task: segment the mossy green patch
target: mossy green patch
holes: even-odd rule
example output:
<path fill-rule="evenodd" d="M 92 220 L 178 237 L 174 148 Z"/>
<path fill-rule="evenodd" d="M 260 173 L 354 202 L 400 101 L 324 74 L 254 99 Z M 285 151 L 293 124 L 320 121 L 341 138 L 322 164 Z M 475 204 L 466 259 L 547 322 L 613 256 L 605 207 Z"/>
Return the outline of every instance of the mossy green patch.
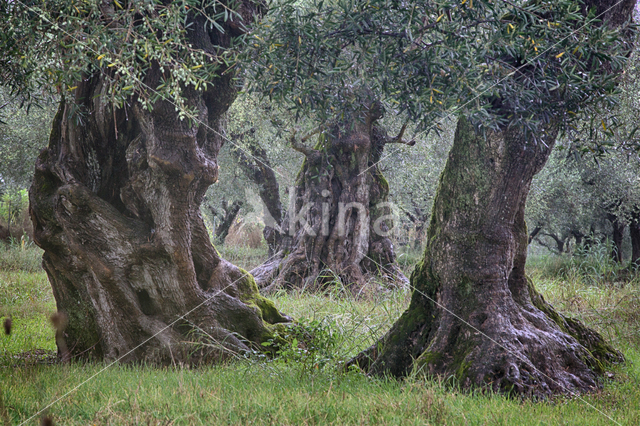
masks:
<path fill-rule="evenodd" d="M 260 309 L 263 320 L 271 324 L 282 322 L 284 319 L 280 312 L 276 308 L 274 303 L 266 298 L 260 295 L 259 295 L 254 298 L 254 302 L 258 307 Z"/>
<path fill-rule="evenodd" d="M 434 351 L 426 350 L 421 354 L 417 360 L 416 365 L 421 366 L 431 364 L 435 364 L 443 360 L 442 354 Z"/>
<path fill-rule="evenodd" d="M 482 135 L 478 135 L 472 125 L 465 118 L 460 118 L 456 130 L 454 145 L 441 175 L 437 192 L 437 196 L 434 202 L 434 212 L 442 215 L 441 221 L 446 221 L 449 217 L 482 208 L 481 204 L 489 201 L 485 194 L 490 194 L 492 182 L 490 171 L 483 162 L 476 160 L 487 155 L 484 151 L 489 148 L 485 139 Z M 465 173 L 460 173 L 461 169 Z"/>
<path fill-rule="evenodd" d="M 375 176 L 378 184 L 381 186 L 383 193 L 388 194 L 388 193 L 390 189 L 389 184 L 383 173 L 376 167 L 374 168 L 375 172 Z"/>
<path fill-rule="evenodd" d="M 73 344 L 77 347 L 83 350 L 89 350 L 96 347 L 96 343 L 100 342 L 100 337 L 98 333 L 98 328 L 95 322 L 93 308 L 79 298 L 77 299 L 79 303 L 72 308 L 62 309 L 67 314 L 69 322 L 66 332 L 73 340 Z"/>
<path fill-rule="evenodd" d="M 243 269 L 239 268 L 244 277 L 237 284 L 238 288 L 240 291 L 240 298 L 245 304 L 256 307 L 259 311 L 261 317 L 266 323 L 273 324 L 285 322 L 288 320 L 277 310 L 274 303 L 260 294 L 257 285 L 253 276 Z"/>

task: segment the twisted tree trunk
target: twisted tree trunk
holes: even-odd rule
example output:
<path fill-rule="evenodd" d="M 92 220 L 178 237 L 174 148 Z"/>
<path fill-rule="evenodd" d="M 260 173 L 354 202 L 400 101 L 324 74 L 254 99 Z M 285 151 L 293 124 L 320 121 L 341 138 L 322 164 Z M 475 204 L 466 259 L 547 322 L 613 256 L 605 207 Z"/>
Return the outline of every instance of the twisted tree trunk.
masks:
<path fill-rule="evenodd" d="M 64 338 L 70 355 L 129 361 L 143 360 L 163 363 L 175 361 L 197 362 L 259 347 L 261 343 L 273 336 L 274 324 L 288 320 L 268 300 L 259 295 L 257 286 L 250 275 L 221 258 L 210 242 L 199 208 L 206 190 L 217 178 L 217 154 L 223 142 L 221 135 L 221 117 L 234 99 L 236 92 L 230 72 L 203 91 L 186 91 L 187 106 L 197 112 L 198 123 L 180 119 L 173 104 L 157 101 L 150 112 L 132 98 L 127 109 L 116 109 L 105 101 L 106 81 L 103 75 L 89 76 L 79 82 L 72 102 L 62 102 L 55 118 L 48 148 L 39 155 L 30 195 L 30 207 L 36 243 L 45 250 L 43 264 L 52 286 L 58 309 L 66 314 L 69 319 Z M 193 46 L 203 46 L 215 55 L 212 34 L 201 34 L 205 25 L 195 23 L 192 37 Z M 145 83 L 155 88 L 162 77 L 160 69 L 146 75 Z M 234 28 L 229 27 L 224 35 L 215 37 L 231 37 Z"/>
<path fill-rule="evenodd" d="M 435 199 L 424 258 L 410 278 L 414 291 L 410 306 L 382 340 L 351 361 L 373 373 L 403 376 L 416 367 L 429 374 L 445 377 L 454 377 L 463 385 L 489 386 L 497 390 L 539 395 L 557 392 L 594 389 L 603 361 L 622 361 L 622 355 L 606 344 L 598 333 L 585 327 L 579 322 L 560 315 L 536 291 L 525 275 L 525 266 L 528 236 L 524 220 L 524 207 L 532 178 L 544 165 L 554 144 L 556 132 L 550 130 L 544 139 L 547 146 L 537 146 L 527 142 L 519 132 L 512 130 L 481 135 L 464 119 L 460 119 L 451 151 Z"/>
<path fill-rule="evenodd" d="M 371 102 L 352 113 L 346 113 L 319 133 L 318 143 L 312 149 L 304 144 L 310 135 L 298 141 L 294 134 L 291 139 L 292 147 L 306 156 L 296 182 L 295 192 L 290 194 L 290 204 L 281 226 L 280 232 L 271 236 L 275 255 L 264 264 L 252 271 L 259 285 L 267 290 L 292 287 L 318 289 L 328 282 L 338 280 L 355 292 L 361 291 L 371 277 L 381 277 L 390 283 L 401 284 L 409 282 L 396 264 L 394 250 L 389 235 L 393 227 L 391 207 L 387 202 L 389 188 L 377 165 L 386 143 L 414 143 L 402 141 L 402 134 L 392 139 L 376 122 L 381 116 L 380 104 Z"/>
<path fill-rule="evenodd" d="M 528 243 L 531 244 L 531 243 L 537 236 L 541 231 L 544 228 L 541 226 L 536 226 L 530 233 L 528 237 Z"/>
<path fill-rule="evenodd" d="M 543 235 L 547 236 L 551 238 L 555 241 L 557 250 L 557 254 L 561 254 L 564 253 L 565 249 L 565 244 L 568 240 L 568 236 L 561 235 L 559 236 L 553 233 L 541 233 L 541 235 Z"/>

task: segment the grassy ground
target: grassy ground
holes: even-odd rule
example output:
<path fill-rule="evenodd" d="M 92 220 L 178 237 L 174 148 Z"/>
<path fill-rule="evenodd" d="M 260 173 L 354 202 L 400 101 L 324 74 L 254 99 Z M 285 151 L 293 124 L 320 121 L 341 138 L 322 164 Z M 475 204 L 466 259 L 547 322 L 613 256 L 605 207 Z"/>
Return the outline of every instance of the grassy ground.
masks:
<path fill-rule="evenodd" d="M 232 263 L 248 271 L 262 264 L 269 254 L 265 243 L 262 247 L 255 249 L 247 247 L 219 246 L 217 248 L 222 257 Z"/>
<path fill-rule="evenodd" d="M 640 286 L 638 281 L 593 255 L 582 258 L 539 258 L 530 263 L 530 271 L 539 289 L 560 310 L 580 318 L 603 333 L 623 351 L 629 363 L 613 368 L 601 392 L 571 398 L 565 397 L 543 402 L 515 400 L 496 395 L 463 392 L 455 387 L 413 376 L 403 381 L 368 378 L 354 371 L 343 373 L 337 367 L 341 362 L 369 345 L 385 332 L 406 306 L 409 294 L 405 291 L 375 293 L 357 301 L 339 288 L 329 289 L 325 295 L 278 293 L 273 298 L 281 310 L 301 320 L 298 330 L 313 331 L 316 338 L 304 351 L 296 347 L 283 348 L 281 359 L 271 360 L 255 355 L 221 365 L 197 369 L 152 367 L 97 363 L 50 364 L 50 353 L 54 350 L 53 333 L 46 317 L 56 308 L 45 276 L 33 263 L 39 257 L 38 249 L 15 247 L 0 252 L 0 317 L 12 316 L 13 328 L 10 336 L 0 335 L 0 424 L 37 424 L 43 416 L 49 416 L 58 425 L 116 424 L 183 425 L 238 424 L 401 424 L 498 425 L 502 424 L 569 425 L 640 424 Z M 226 248 L 223 254 L 248 270 L 266 256 L 264 251 Z M 406 259 L 419 258 L 408 253 Z"/>

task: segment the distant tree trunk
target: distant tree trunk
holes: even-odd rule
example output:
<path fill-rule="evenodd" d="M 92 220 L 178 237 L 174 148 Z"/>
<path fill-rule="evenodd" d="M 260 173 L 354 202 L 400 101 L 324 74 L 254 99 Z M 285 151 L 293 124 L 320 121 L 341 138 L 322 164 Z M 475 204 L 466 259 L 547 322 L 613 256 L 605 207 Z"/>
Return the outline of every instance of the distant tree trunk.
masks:
<path fill-rule="evenodd" d="M 429 218 L 428 213 L 423 212 L 422 209 L 415 205 L 413 207 L 414 213 L 404 210 L 405 214 L 414 225 L 415 232 L 414 241 L 410 244 L 412 248 L 416 249 L 420 248 L 425 238 L 425 232 L 428 219 Z"/>
<path fill-rule="evenodd" d="M 584 246 L 585 250 L 589 250 L 594 245 L 597 240 L 596 235 L 596 231 L 595 226 L 591 223 L 588 235 L 585 236 L 584 242 Z"/>
<path fill-rule="evenodd" d="M 265 213 L 265 227 L 263 231 L 263 235 L 269 247 L 269 259 L 274 255 L 280 242 L 280 233 L 282 222 L 283 212 L 277 179 L 266 152 L 253 138 L 247 137 L 247 133 L 252 135 L 255 131 L 253 128 L 248 131 L 237 135 L 232 136 L 236 139 L 240 139 L 246 142 L 243 146 L 247 147 L 247 152 L 239 148 L 233 150 L 236 155 L 241 166 L 248 178 L 252 180 L 259 188 L 259 195 L 267 210 Z"/>
<path fill-rule="evenodd" d="M 585 236 L 581 231 L 577 230 L 572 230 L 571 233 L 573 236 L 575 240 L 576 247 L 578 247 L 582 245 L 583 241 L 583 239 Z"/>
<path fill-rule="evenodd" d="M 575 320 L 564 317 L 547 304 L 525 275 L 528 235 L 524 219 L 525 202 L 533 176 L 543 167 L 555 142 L 556 131 L 549 131 L 544 137 L 545 145 L 528 143 L 518 131 L 487 132 L 485 139 L 463 117 L 458 123 L 453 145 L 435 198 L 424 257 L 410 278 L 414 290 L 409 308 L 380 341 L 351 361 L 371 373 L 404 376 L 414 368 L 443 378 L 455 377 L 462 386 L 487 386 L 496 390 L 538 395 L 595 388 L 597 373 L 602 372 L 602 361 L 622 361 L 622 355 L 604 343 L 601 336 Z"/>
<path fill-rule="evenodd" d="M 290 206 L 282 222 L 282 231 L 276 241 L 276 256 L 252 271 L 259 285 L 267 289 L 299 287 L 319 289 L 324 283 L 338 278 L 355 292 L 362 288 L 371 276 L 383 277 L 389 282 L 402 284 L 408 282 L 396 264 L 394 249 L 388 234 L 392 226 L 390 208 L 387 203 L 389 188 L 377 165 L 386 143 L 395 142 L 407 143 L 402 140 L 402 132 L 397 138 L 390 138 L 376 122 L 381 115 L 378 102 L 371 101 L 353 113 L 347 113 L 320 131 L 318 143 L 313 149 L 304 145 L 307 138 L 298 141 L 294 135 L 291 139 L 292 147 L 306 156 L 296 182 L 295 194 L 290 194 Z"/>
<path fill-rule="evenodd" d="M 125 109 L 116 109 L 105 100 L 106 81 L 100 76 L 88 76 L 77 84 L 74 104 L 62 102 L 55 118 L 48 148 L 39 155 L 30 195 L 30 207 L 36 243 L 45 250 L 43 264 L 51 283 L 58 310 L 66 313 L 69 319 L 65 334 L 66 344 L 71 356 L 166 363 L 175 361 L 196 362 L 261 347 L 261 343 L 273 336 L 274 324 L 288 320 L 269 301 L 261 296 L 252 277 L 220 257 L 211 243 L 200 213 L 200 205 L 208 186 L 218 179 L 217 155 L 222 143 L 220 119 L 236 95 L 230 72 L 203 91 L 186 91 L 187 104 L 204 124 L 181 120 L 171 103 L 156 101 L 152 111 L 145 110 L 132 98 Z M 201 22 L 193 25 L 193 46 L 203 45 L 214 56 L 216 49 L 211 40 L 224 44 L 235 30 L 229 26 L 224 35 L 203 33 L 206 25 Z M 158 70 L 146 76 L 145 84 L 155 88 L 163 75 Z M 198 345 L 203 339 L 211 345 Z"/>
<path fill-rule="evenodd" d="M 611 254 L 611 259 L 617 263 L 622 263 L 622 248 L 624 233 L 625 225 L 616 215 L 612 214 L 608 214 L 607 219 L 611 222 L 613 229 L 612 237 L 613 243 Z"/>
<path fill-rule="evenodd" d="M 551 238 L 555 241 L 556 245 L 557 253 L 560 254 L 564 253 L 564 252 L 566 237 L 558 236 L 556 234 L 550 233 L 543 233 L 540 235 L 545 235 Z"/>
<path fill-rule="evenodd" d="M 215 229 L 215 237 L 217 242 L 224 243 L 229 231 L 235 220 L 244 202 L 237 200 L 233 201 L 230 205 L 226 200 L 222 200 L 222 212 L 218 211 L 211 206 L 209 208 L 214 217 L 220 217 L 220 224 Z"/>
<path fill-rule="evenodd" d="M 415 226 L 415 237 L 412 246 L 415 249 L 420 249 L 425 240 L 426 222 L 422 222 Z"/>
<path fill-rule="evenodd" d="M 632 220 L 630 224 L 630 233 L 632 248 L 631 265 L 640 265 L 640 213 L 634 213 Z"/>
<path fill-rule="evenodd" d="M 0 241 L 5 241 L 9 242 L 10 240 L 10 236 L 9 229 L 4 227 L 1 224 L 0 227 Z"/>
<path fill-rule="evenodd" d="M 531 232 L 529 235 L 528 240 L 529 245 L 533 240 L 540 232 L 543 228 L 542 226 L 536 226 Z"/>

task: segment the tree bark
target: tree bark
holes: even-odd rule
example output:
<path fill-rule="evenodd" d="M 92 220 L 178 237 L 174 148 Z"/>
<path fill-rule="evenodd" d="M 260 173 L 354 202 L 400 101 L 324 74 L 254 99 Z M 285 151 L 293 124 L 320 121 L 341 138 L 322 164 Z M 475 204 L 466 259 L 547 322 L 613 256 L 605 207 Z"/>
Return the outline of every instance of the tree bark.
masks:
<path fill-rule="evenodd" d="M 409 243 L 412 248 L 416 249 L 421 247 L 421 245 L 424 241 L 425 231 L 429 217 L 428 212 L 425 213 L 423 210 L 414 204 L 413 208 L 414 212 L 404 210 L 405 214 L 414 225 L 415 235 L 412 243 Z"/>
<path fill-rule="evenodd" d="M 306 156 L 296 182 L 295 194 L 290 194 L 290 206 L 283 220 L 280 234 L 274 240 L 276 254 L 264 264 L 252 271 L 259 285 L 267 291 L 277 288 L 297 288 L 318 289 L 328 282 L 339 280 L 355 293 L 359 292 L 372 277 L 381 277 L 389 283 L 401 284 L 409 283 L 397 265 L 393 246 L 388 236 L 393 226 L 390 208 L 387 202 L 389 188 L 377 165 L 385 144 L 393 142 L 413 144 L 402 140 L 402 132 L 397 138 L 390 138 L 376 122 L 381 116 L 378 102 L 370 101 L 361 108 L 345 114 L 319 131 L 318 143 L 312 148 L 292 136 L 292 147 Z"/>
<path fill-rule="evenodd" d="M 585 237 L 584 242 L 584 246 L 585 250 L 590 250 L 598 240 L 596 236 L 596 229 L 593 223 L 590 226 L 589 232 Z"/>
<path fill-rule="evenodd" d="M 543 233 L 540 235 L 545 235 L 551 238 L 555 241 L 557 249 L 557 253 L 560 254 L 564 253 L 565 242 L 567 238 L 567 237 L 560 236 L 560 237 L 552 233 Z"/>
<path fill-rule="evenodd" d="M 632 248 L 631 265 L 640 265 L 640 213 L 634 212 L 630 226 L 630 233 Z"/>
<path fill-rule="evenodd" d="M 244 202 L 237 200 L 233 201 L 230 206 L 224 199 L 222 202 L 223 213 L 221 214 L 214 209 L 213 207 L 209 206 L 211 212 L 215 216 L 219 216 L 221 220 L 220 224 L 215 229 L 215 233 L 216 241 L 223 244 L 229 232 L 229 231 L 239 212 Z"/>
<path fill-rule="evenodd" d="M 576 247 L 581 247 L 585 236 L 580 230 L 573 230 L 569 232 L 574 236 L 575 242 Z"/>
<path fill-rule="evenodd" d="M 543 229 L 542 226 L 536 226 L 530 233 L 528 239 L 528 243 L 530 244 L 533 240 L 540 232 Z"/>
<path fill-rule="evenodd" d="M 62 102 L 55 118 L 48 148 L 40 154 L 30 192 L 30 207 L 36 243 L 44 249 L 43 264 L 51 283 L 58 310 L 67 314 L 69 321 L 64 335 L 70 356 L 124 361 L 179 362 L 197 363 L 255 348 L 272 336 L 276 324 L 287 320 L 270 301 L 259 295 L 255 282 L 250 275 L 221 258 L 210 242 L 199 208 L 207 188 L 217 180 L 217 154 L 222 145 L 221 118 L 236 95 L 232 72 L 220 78 L 205 91 L 185 90 L 188 106 L 197 112 L 200 124 L 180 119 L 173 104 L 159 100 L 149 112 L 132 98 L 125 109 L 116 109 L 105 101 L 106 79 L 101 75 L 88 76 L 78 83 L 73 102 Z M 193 23 L 192 45 L 203 46 L 215 55 L 214 35 L 202 34 L 204 23 Z M 145 76 L 145 83 L 152 87 L 158 85 L 162 74 L 157 70 Z M 217 43 L 225 43 L 219 37 L 232 37 L 234 29 L 230 26 L 224 35 L 216 34 Z"/>
<path fill-rule="evenodd" d="M 609 213 L 606 218 L 611 222 L 613 230 L 612 234 L 613 246 L 611 252 L 611 257 L 614 262 L 618 263 L 622 263 L 622 248 L 624 233 L 625 225 L 616 215 Z"/>
<path fill-rule="evenodd" d="M 453 145 L 435 199 L 424 258 L 412 274 L 411 281 L 414 290 L 409 308 L 380 341 L 351 361 L 373 374 L 407 375 L 412 368 L 444 378 L 453 377 L 464 386 L 476 385 L 502 391 L 534 395 L 595 389 L 603 361 L 622 361 L 622 355 L 604 343 L 602 337 L 575 320 L 564 317 L 547 304 L 525 275 L 525 266 L 528 238 L 524 217 L 525 202 L 533 176 L 543 167 L 555 142 L 556 131 L 549 130 L 544 138 L 545 146 L 529 144 L 518 131 L 508 130 L 480 135 L 464 118 L 459 121 Z"/>

